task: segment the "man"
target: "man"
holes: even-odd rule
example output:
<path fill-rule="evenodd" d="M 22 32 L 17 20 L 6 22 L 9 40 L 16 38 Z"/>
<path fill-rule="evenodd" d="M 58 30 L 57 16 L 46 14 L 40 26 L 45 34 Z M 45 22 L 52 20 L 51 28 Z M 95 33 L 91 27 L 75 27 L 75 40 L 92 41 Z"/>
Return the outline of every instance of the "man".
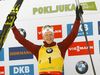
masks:
<path fill-rule="evenodd" d="M 79 13 L 83 14 L 82 8 L 81 5 L 79 10 L 77 6 L 76 9 L 76 19 L 74 23 L 74 25 L 72 29 L 70 34 L 61 42 L 58 43 L 54 42 L 54 31 L 53 27 L 52 27 L 49 25 L 44 26 L 42 29 L 42 34 L 44 41 L 43 40 L 44 45 L 36 45 L 33 43 L 32 43 L 24 38 L 20 33 L 16 27 L 15 24 L 12 28 L 12 30 L 16 38 L 20 44 L 21 44 L 33 54 L 34 54 L 37 59 L 38 63 L 38 65 L 39 75 L 62 75 L 62 71 L 64 59 L 66 51 L 68 48 L 73 42 L 77 35 L 79 28 L 80 24 L 80 20 Z"/>

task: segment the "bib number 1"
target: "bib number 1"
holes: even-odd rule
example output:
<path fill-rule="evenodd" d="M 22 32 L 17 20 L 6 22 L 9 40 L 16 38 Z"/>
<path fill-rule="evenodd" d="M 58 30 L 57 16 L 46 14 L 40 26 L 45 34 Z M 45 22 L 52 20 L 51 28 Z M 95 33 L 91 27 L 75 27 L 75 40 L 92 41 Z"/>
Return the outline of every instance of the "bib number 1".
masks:
<path fill-rule="evenodd" d="M 51 64 L 51 57 L 47 58 L 49 59 L 49 63 Z"/>

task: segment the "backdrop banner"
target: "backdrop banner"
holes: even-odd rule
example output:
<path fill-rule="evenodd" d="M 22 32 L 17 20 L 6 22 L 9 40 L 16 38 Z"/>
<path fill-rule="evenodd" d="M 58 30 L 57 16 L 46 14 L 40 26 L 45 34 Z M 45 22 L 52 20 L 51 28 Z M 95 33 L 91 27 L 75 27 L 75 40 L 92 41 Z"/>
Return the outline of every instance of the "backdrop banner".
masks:
<path fill-rule="evenodd" d="M 22 5 L 18 13 L 17 18 L 15 22 L 16 27 L 18 28 L 20 32 L 25 38 L 33 43 L 38 45 L 42 45 L 43 43 L 43 41 L 41 29 L 44 25 L 51 25 L 55 28 L 54 31 L 55 37 L 54 41 L 59 42 L 60 42 L 67 37 L 71 30 L 75 21 L 76 17 L 76 12 L 75 14 L 76 6 L 75 0 L 24 0 Z M 31 53 L 25 48 L 20 44 L 18 42 L 13 34 L 12 30 L 11 29 L 2 49 L 0 52 L 0 75 L 38 75 L 38 64 L 35 56 Z M 99 5 L 100 1 L 98 0 L 80 0 L 80 4 L 82 5 L 84 13 L 83 16 L 85 29 L 88 40 L 91 53 L 96 73 L 96 75 L 100 75 L 99 66 L 100 68 L 100 3 Z M 65 58 L 64 60 L 63 75 L 78 75 L 82 74 L 87 75 L 94 75 L 90 59 L 87 46 L 86 43 L 83 31 L 82 24 L 80 24 L 80 26 L 77 37 L 76 38 L 72 45 L 70 46 L 66 52 Z M 9 14 L 12 9 L 14 5 L 17 0 L 0 0 L 0 33 L 1 33 L 3 26 L 6 20 L 7 15 Z"/>

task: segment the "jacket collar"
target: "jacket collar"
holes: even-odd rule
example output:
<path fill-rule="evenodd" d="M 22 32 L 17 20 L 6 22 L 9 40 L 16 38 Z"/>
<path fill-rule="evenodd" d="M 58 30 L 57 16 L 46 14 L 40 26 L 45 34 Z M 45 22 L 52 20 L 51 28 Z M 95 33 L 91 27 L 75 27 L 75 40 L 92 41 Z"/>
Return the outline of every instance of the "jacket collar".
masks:
<path fill-rule="evenodd" d="M 47 44 L 44 40 L 43 42 L 45 47 L 51 47 L 57 44 L 55 43 L 57 42 L 52 42 L 51 44 Z"/>

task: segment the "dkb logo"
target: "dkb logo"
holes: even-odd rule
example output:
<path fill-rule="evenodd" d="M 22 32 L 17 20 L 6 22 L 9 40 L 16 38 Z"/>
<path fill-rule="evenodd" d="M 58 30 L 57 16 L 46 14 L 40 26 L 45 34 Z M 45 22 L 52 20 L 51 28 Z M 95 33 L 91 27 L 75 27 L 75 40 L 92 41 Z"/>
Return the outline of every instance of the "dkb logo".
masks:
<path fill-rule="evenodd" d="M 34 67 L 33 69 L 34 65 L 32 64 L 28 65 L 20 65 L 14 66 L 10 66 L 10 75 L 34 75 Z"/>
<path fill-rule="evenodd" d="M 85 32 L 86 30 L 86 35 L 89 36 L 93 35 L 93 23 L 91 22 L 86 22 L 85 24 L 84 22 Z M 84 34 L 82 24 L 80 24 L 79 31 L 78 32 L 78 36 L 84 36 Z M 71 30 L 73 26 L 73 24 L 67 24 L 67 35 L 70 34 Z"/>

